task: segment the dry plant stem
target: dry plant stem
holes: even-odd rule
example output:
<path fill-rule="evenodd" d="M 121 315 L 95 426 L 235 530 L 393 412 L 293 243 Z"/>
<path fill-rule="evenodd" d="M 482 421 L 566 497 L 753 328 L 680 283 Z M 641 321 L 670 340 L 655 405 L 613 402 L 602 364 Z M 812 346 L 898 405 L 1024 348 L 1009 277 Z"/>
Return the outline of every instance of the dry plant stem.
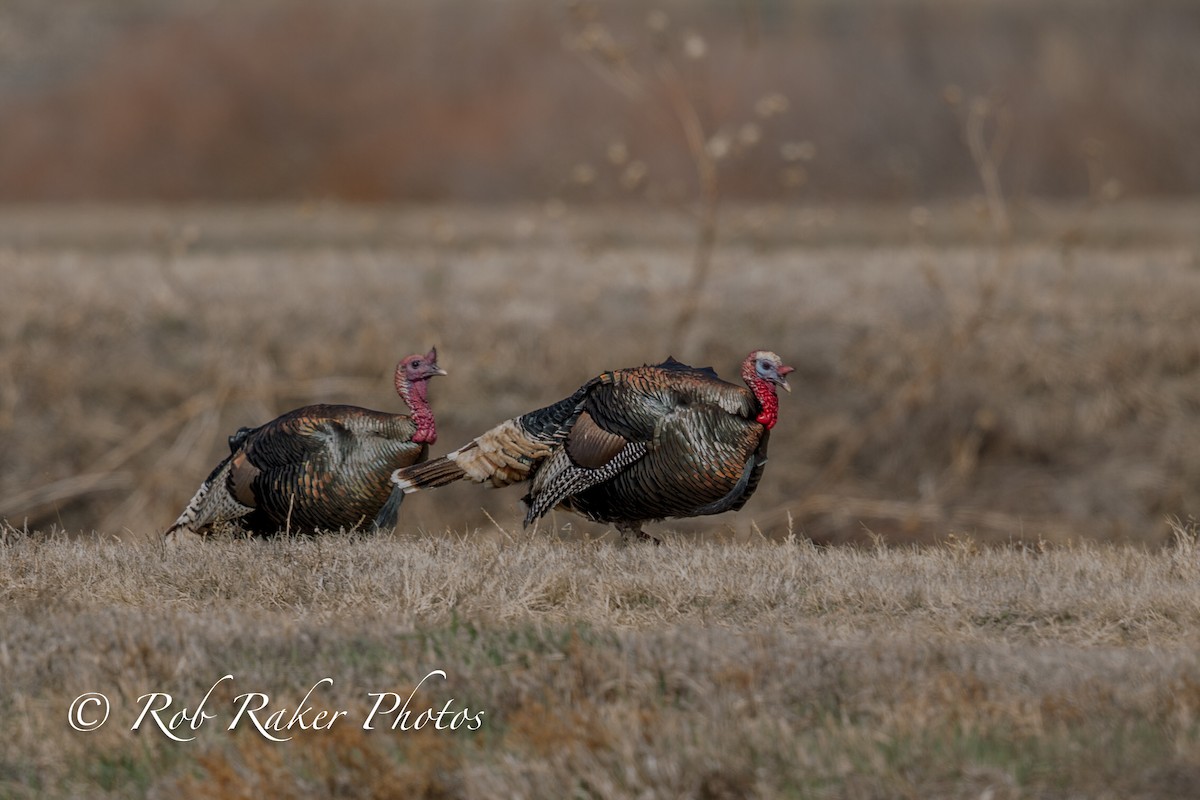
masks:
<path fill-rule="evenodd" d="M 711 272 L 712 258 L 717 238 L 719 189 L 716 163 L 707 148 L 707 138 L 695 106 L 685 91 L 677 71 L 669 60 L 662 58 L 657 63 L 657 71 L 666 90 L 672 111 L 684 135 L 690 157 L 696 169 L 700 193 L 696 215 L 698 228 L 691 275 L 680 302 L 679 311 L 671 329 L 667 350 L 683 355 L 687 352 L 684 348 L 702 302 L 703 293 Z"/>
<path fill-rule="evenodd" d="M 155 495 L 164 490 L 164 483 L 169 489 L 172 477 L 186 470 L 190 454 L 207 449 L 209 444 L 223 433 L 219 428 L 220 414 L 215 403 L 211 408 L 204 409 L 182 423 L 174 442 L 156 459 L 149 476 L 135 483 L 127 498 L 102 519 L 96 530 L 119 530 L 126 527 L 129 520 L 146 518 L 150 513 Z"/>
<path fill-rule="evenodd" d="M 655 61 L 654 71 L 666 94 L 670 116 L 683 134 L 689 157 L 696 171 L 699 193 L 697 206 L 692 212 L 696 220 L 697 231 L 691 271 L 679 301 L 678 312 L 669 330 L 666 345 L 668 352 L 682 358 L 688 358 L 687 341 L 693 329 L 711 271 L 713 253 L 717 238 L 719 186 L 716 162 L 707 149 L 707 136 L 695 105 L 689 96 L 677 69 L 667 56 L 661 54 Z M 576 49 L 585 64 L 603 80 L 631 101 L 643 102 L 647 95 L 647 80 L 631 63 L 624 51 L 603 28 L 595 28 L 595 43 Z"/>
<path fill-rule="evenodd" d="M 129 488 L 133 476 L 128 472 L 90 472 L 58 480 L 14 494 L 0 500 L 0 520 L 22 516 L 36 525 L 44 518 L 43 512 L 56 505 L 94 492 L 119 491 Z"/>
<path fill-rule="evenodd" d="M 623 57 L 614 62 L 610 57 L 602 60 L 585 51 L 582 62 L 608 85 L 631 101 L 639 101 L 645 97 L 645 89 L 642 78 L 632 66 Z"/>
<path fill-rule="evenodd" d="M 974 163 L 983 185 L 993 230 L 999 238 L 1006 239 L 1011 235 L 1011 226 L 999 177 L 999 166 L 1010 139 L 1011 120 L 1008 114 L 994 109 L 992 103 L 981 98 L 970 104 L 965 125 L 966 140 Z M 989 121 L 994 121 L 996 129 L 991 141 L 986 141 L 985 129 Z"/>
<path fill-rule="evenodd" d="M 945 284 L 930 261 L 922 261 L 922 273 L 944 308 L 949 328 L 945 336 L 922 352 L 923 362 L 911 378 L 892 395 L 891 401 L 878 408 L 852 435 L 843 440 L 815 482 L 815 486 L 829 485 L 841 479 L 852 461 L 862 448 L 879 430 L 893 424 L 902 414 L 910 414 L 936 396 L 935 390 L 947 364 L 972 345 L 989 318 L 1005 281 L 1012 274 L 1013 262 L 1011 248 L 1006 246 L 995 255 L 995 269 L 981 277 L 977 285 L 974 309 L 965 317 L 956 321 Z M 996 111 L 988 101 L 979 98 L 970 104 L 964 123 L 964 135 L 974 164 L 984 188 L 992 230 L 998 240 L 1006 245 L 1011 237 L 1011 226 L 999 178 L 999 165 L 1007 148 L 1011 133 L 1010 116 Z M 959 458 L 952 471 L 955 480 L 961 480 L 974 467 L 969 458 Z M 989 120 L 994 120 L 997 126 L 991 142 L 986 142 L 985 129 Z"/>
<path fill-rule="evenodd" d="M 159 442 L 166 433 L 204 411 L 218 408 L 224 392 L 210 392 L 190 398 L 152 424 L 145 427 L 121 446 L 114 449 L 96 464 L 96 469 L 89 473 L 60 480 L 0 500 L 0 519 L 17 514 L 26 515 L 34 525 L 42 519 L 41 515 L 49 506 L 80 495 L 109 488 L 123 488 L 127 483 L 127 478 L 116 479 L 113 472 L 144 449 Z"/>

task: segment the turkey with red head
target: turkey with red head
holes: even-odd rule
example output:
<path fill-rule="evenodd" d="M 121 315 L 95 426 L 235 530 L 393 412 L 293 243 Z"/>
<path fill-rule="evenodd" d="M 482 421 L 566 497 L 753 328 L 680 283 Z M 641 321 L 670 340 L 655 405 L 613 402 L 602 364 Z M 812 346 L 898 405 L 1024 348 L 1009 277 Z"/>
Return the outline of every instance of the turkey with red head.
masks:
<path fill-rule="evenodd" d="M 437 437 L 434 416 L 428 402 L 428 379 L 447 373 L 438 366 L 436 348 L 424 355 L 414 354 L 397 363 L 394 386 L 411 411 L 411 415 L 394 414 L 347 405 L 312 405 L 293 410 L 257 428 L 243 428 L 229 438 L 230 455 L 216 466 L 165 536 L 169 540 L 181 532 L 199 533 L 232 527 L 258 535 L 286 531 L 307 532 L 349 529 L 374 522 L 391 493 L 389 477 L 394 470 L 423 461 Z M 393 528 L 395 517 L 382 519 Z"/>
<path fill-rule="evenodd" d="M 394 518 L 405 494 L 466 479 L 499 487 L 528 481 L 526 525 L 558 506 L 593 520 L 616 525 L 624 538 L 633 535 L 648 538 L 641 530 L 643 522 L 714 514 L 742 508 L 757 487 L 766 462 L 768 437 L 779 416 L 776 385 L 790 391 L 785 376 L 794 370 L 772 352 L 760 350 L 747 355 L 740 372 L 748 389 L 721 380 L 711 368 L 694 368 L 669 358 L 665 363 L 605 372 L 589 381 L 568 398 L 505 422 L 443 457 L 396 470 L 392 477 L 394 489 L 378 520 L 381 527 Z"/>

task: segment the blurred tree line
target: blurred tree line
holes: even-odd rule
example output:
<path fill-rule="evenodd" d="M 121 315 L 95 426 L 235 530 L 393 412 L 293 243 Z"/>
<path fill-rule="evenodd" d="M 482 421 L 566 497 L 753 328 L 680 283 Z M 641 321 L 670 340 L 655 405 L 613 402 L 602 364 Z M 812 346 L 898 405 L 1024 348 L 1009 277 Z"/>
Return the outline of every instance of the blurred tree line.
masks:
<path fill-rule="evenodd" d="M 476 201 L 646 198 L 665 201 L 694 195 L 696 175 L 681 128 L 670 120 L 671 90 L 683 94 L 696 114 L 708 154 L 721 165 L 723 196 L 750 200 L 907 201 L 979 192 L 979 178 L 963 135 L 972 104 L 987 104 L 990 141 L 1002 144 L 999 177 L 1013 197 L 1152 196 L 1189 194 L 1200 190 L 1200 3 L 1189 0 L 757 0 L 564 2 L 464 0 L 401 4 L 386 0 L 5 0 L 0 9 L 0 201 L 243 201 L 328 198 L 355 201 Z M 661 73 L 665 64 L 673 80 L 621 84 Z"/>

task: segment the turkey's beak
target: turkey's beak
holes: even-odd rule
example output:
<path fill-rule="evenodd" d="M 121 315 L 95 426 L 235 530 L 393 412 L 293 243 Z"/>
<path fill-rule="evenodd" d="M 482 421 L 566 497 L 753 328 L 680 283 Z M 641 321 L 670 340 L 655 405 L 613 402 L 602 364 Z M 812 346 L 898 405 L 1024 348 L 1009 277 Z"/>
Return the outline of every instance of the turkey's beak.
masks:
<path fill-rule="evenodd" d="M 792 392 L 789 385 L 785 378 L 786 375 L 794 371 L 794 368 L 789 366 L 782 366 L 778 368 L 777 373 L 779 377 L 776 383 L 789 393 Z"/>
<path fill-rule="evenodd" d="M 435 365 L 428 373 L 428 377 L 439 376 L 446 376 L 448 373 L 443 369 Z"/>

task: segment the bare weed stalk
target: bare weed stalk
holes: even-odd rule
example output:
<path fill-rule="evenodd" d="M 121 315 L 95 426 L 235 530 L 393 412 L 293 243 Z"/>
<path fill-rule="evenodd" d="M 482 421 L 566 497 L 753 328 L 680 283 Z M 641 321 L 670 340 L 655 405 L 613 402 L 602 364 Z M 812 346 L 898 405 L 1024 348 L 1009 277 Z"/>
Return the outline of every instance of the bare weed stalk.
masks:
<path fill-rule="evenodd" d="M 929 255 L 920 260 L 921 273 L 942 308 L 943 327 L 933 333 L 913 354 L 913 372 L 853 433 L 842 440 L 815 483 L 817 487 L 839 482 L 867 442 L 937 399 L 941 381 L 965 351 L 977 345 L 979 337 L 993 318 L 1003 285 L 1012 274 L 1011 225 L 998 171 L 1011 137 L 1011 119 L 1001 104 L 982 98 L 973 99 L 962 116 L 963 137 L 983 187 L 993 240 L 990 250 L 992 266 L 977 273 L 975 292 L 963 311 L 957 309 L 949 288 L 950 282 Z M 943 506 L 949 489 L 972 475 L 984 430 L 972 429 L 975 439 L 962 442 L 935 498 L 920 504 L 922 510 L 914 515 L 912 504 L 901 503 L 900 519 L 920 518 L 926 522 L 943 521 L 949 513 Z M 956 89 L 950 93 L 951 105 L 957 108 L 961 105 Z"/>
<path fill-rule="evenodd" d="M 714 134 L 724 121 L 706 127 L 697 96 L 690 90 L 677 62 L 681 60 L 702 61 L 707 58 L 707 45 L 699 34 L 693 31 L 683 33 L 680 40 L 670 30 L 670 21 L 662 11 L 651 12 L 648 23 L 653 35 L 653 53 L 648 66 L 639 66 L 628 49 L 622 45 L 607 27 L 594 19 L 595 9 L 589 4 L 580 4 L 576 12 L 587 21 L 581 32 L 570 40 L 572 49 L 603 80 L 631 101 L 664 118 L 681 136 L 695 176 L 696 193 L 688 211 L 696 226 L 690 273 L 679 297 L 676 314 L 667 331 L 666 350 L 682 357 L 689 353 L 697 316 L 704 305 L 704 297 L 711 275 L 714 252 L 718 241 L 720 192 L 719 161 L 727 156 L 728 141 Z M 757 18 L 753 2 L 742 8 L 748 33 L 743 44 L 752 49 L 758 40 L 753 31 Z"/>

